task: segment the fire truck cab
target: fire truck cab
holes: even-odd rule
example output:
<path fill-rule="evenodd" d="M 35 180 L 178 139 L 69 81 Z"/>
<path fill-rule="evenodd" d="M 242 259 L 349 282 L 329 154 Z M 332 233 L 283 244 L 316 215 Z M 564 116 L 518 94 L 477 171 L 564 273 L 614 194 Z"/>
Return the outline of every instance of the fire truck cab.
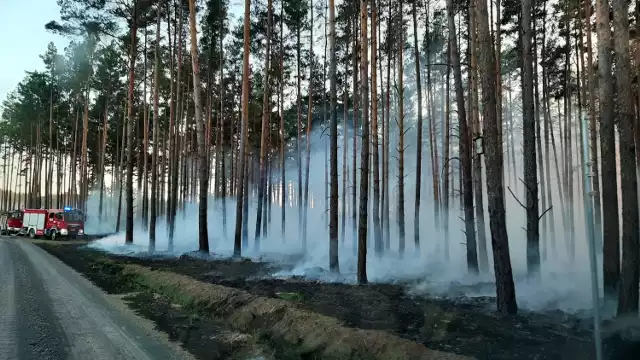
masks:
<path fill-rule="evenodd" d="M 74 238 L 84 235 L 84 223 L 85 217 L 81 210 L 66 207 L 63 209 L 24 209 L 23 226 L 21 233 L 33 238 L 40 236 L 44 236 L 53 240 L 62 237 L 69 237 Z"/>
<path fill-rule="evenodd" d="M 12 235 L 18 233 L 22 229 L 22 225 L 23 213 L 21 210 L 15 210 L 0 214 L 0 235 Z"/>

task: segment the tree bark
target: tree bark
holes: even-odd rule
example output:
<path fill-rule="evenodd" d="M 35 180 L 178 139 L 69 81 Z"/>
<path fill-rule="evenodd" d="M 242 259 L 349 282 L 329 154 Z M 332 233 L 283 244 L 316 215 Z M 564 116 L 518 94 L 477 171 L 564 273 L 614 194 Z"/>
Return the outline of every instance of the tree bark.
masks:
<path fill-rule="evenodd" d="M 470 161 L 472 165 L 472 175 L 469 176 L 473 179 L 473 192 L 475 199 L 475 218 L 477 229 L 477 234 L 479 270 L 484 273 L 488 271 L 488 261 L 484 211 L 483 187 L 482 174 L 482 155 L 478 153 L 474 147 L 473 151 L 469 151 L 469 156 L 474 156 Z M 477 53 L 477 41 L 476 30 L 475 7 L 469 9 L 470 42 L 470 68 L 471 74 L 470 85 L 470 115 L 469 117 L 474 139 L 482 135 L 480 124 L 478 105 Z M 468 143 L 473 143 L 473 139 L 468 139 Z"/>
<path fill-rule="evenodd" d="M 358 243 L 357 278 L 359 284 L 365 284 L 368 282 L 366 269 L 367 245 L 368 205 L 369 179 L 369 117 L 368 54 L 368 8 L 367 10 L 368 0 L 360 0 L 360 19 L 361 51 L 360 63 L 362 98 L 362 134 L 361 157 L 360 195 L 359 204 Z"/>
<path fill-rule="evenodd" d="M 418 104 L 417 109 L 417 130 L 416 153 L 416 169 L 415 192 L 414 225 L 414 243 L 417 249 L 420 245 L 420 204 L 421 198 L 422 166 L 422 137 L 423 129 L 422 106 L 422 90 L 420 74 L 420 54 L 418 46 L 417 13 L 417 1 L 413 1 L 412 6 L 414 49 L 414 54 L 417 100 Z M 433 140 L 431 137 L 430 145 L 433 149 Z M 427 12 L 430 10 L 427 7 Z"/>
<path fill-rule="evenodd" d="M 249 73 L 249 60 L 250 52 L 249 48 L 250 36 L 250 0 L 245 0 L 244 13 L 244 30 L 243 71 L 242 102 L 242 119 L 240 139 L 240 149 L 238 179 L 236 218 L 234 244 L 234 257 L 240 257 L 242 246 L 243 210 L 243 202 L 246 197 L 244 184 L 245 180 L 246 156 L 245 157 L 246 149 L 247 133 L 249 121 L 248 122 Z"/>
<path fill-rule="evenodd" d="M 198 208 L 199 234 L 199 251 L 205 253 L 209 253 L 209 247 L 207 221 L 207 210 L 209 171 L 207 156 L 206 135 L 205 131 L 206 125 L 206 119 L 203 119 L 202 114 L 199 69 L 196 24 L 196 15 L 195 0 L 189 0 L 191 52 L 193 81 L 193 96 L 195 120 L 197 131 L 198 154 L 199 192 Z"/>
<path fill-rule="evenodd" d="M 160 70 L 159 63 L 160 39 L 160 32 L 161 18 L 160 3 L 157 7 L 156 38 L 156 42 L 154 54 L 154 100 L 152 140 L 153 145 L 153 154 L 151 168 L 151 192 L 150 207 L 149 230 L 149 249 L 152 253 L 155 249 L 156 235 L 156 227 L 158 200 L 162 196 L 158 192 L 158 157 L 159 153 L 158 148 L 160 146 L 159 127 L 159 74 Z"/>
<path fill-rule="evenodd" d="M 620 273 L 620 245 L 618 191 L 616 161 L 616 146 L 614 130 L 615 126 L 614 117 L 612 62 L 612 39 L 609 19 L 610 9 L 608 0 L 596 0 L 596 18 L 598 39 L 597 44 L 598 50 L 599 96 L 600 102 L 599 111 L 602 178 L 607 180 L 602 183 L 603 237 L 603 279 L 605 295 L 613 298 L 617 298 Z"/>
<path fill-rule="evenodd" d="M 256 218 L 255 239 L 255 247 L 258 252 L 260 246 L 260 236 L 262 217 L 263 203 L 265 195 L 266 181 L 266 169 L 267 141 L 268 125 L 270 110 L 269 77 L 271 50 L 272 18 L 272 0 L 268 0 L 267 6 L 268 10 L 266 49 L 265 64 L 263 80 L 263 97 L 262 120 L 260 148 L 260 176 L 258 188 L 258 198 Z"/>
<path fill-rule="evenodd" d="M 133 113 L 133 104 L 135 76 L 136 45 L 137 25 L 137 2 L 134 1 L 131 23 L 131 44 L 130 53 L 129 76 L 129 84 L 127 106 L 127 163 L 126 186 L 126 227 L 125 242 L 129 244 L 133 243 L 134 212 L 133 209 L 133 173 L 134 157 L 133 150 L 134 134 L 133 132 L 135 117 Z"/>
<path fill-rule="evenodd" d="M 338 243 L 338 155 L 337 104 L 336 53 L 336 30 L 335 7 L 334 0 L 329 0 L 329 32 L 330 40 L 329 44 L 330 64 L 329 74 L 330 82 L 330 117 L 331 121 L 330 172 L 330 239 L 329 263 L 331 272 L 339 272 Z M 343 195 L 343 204 L 345 199 Z M 346 138 L 346 131 L 344 137 Z"/>
<path fill-rule="evenodd" d="M 403 77 L 404 73 L 403 55 L 404 47 L 403 5 L 403 0 L 400 0 L 397 15 L 397 28 L 399 32 L 397 64 L 398 102 L 398 131 L 399 141 L 397 150 L 398 152 L 398 212 L 399 244 L 399 251 L 401 258 L 404 254 L 405 246 L 405 212 L 404 165 L 404 135 L 405 131 L 404 124 L 404 81 Z"/>
<path fill-rule="evenodd" d="M 596 238 L 598 244 L 602 244 L 602 219 L 599 172 L 597 139 L 598 137 L 596 121 L 596 105 L 595 82 L 593 60 L 592 31 L 591 30 L 591 1 L 584 1 L 584 8 L 585 16 L 587 23 L 587 67 L 589 95 L 589 132 L 591 153 L 592 187 L 592 194 L 594 202 L 594 211 Z"/>
<path fill-rule="evenodd" d="M 371 80 L 371 97 L 372 107 L 371 111 L 372 155 L 373 185 L 373 214 L 374 236 L 374 250 L 377 256 L 381 256 L 383 251 L 383 246 L 380 219 L 380 177 L 379 154 L 378 116 L 377 72 L 377 60 L 378 56 L 377 41 L 378 19 L 377 0 L 372 0 L 371 5 L 371 69 L 372 73 Z"/>
<path fill-rule="evenodd" d="M 501 150 L 496 111 L 496 74 L 492 71 L 495 67 L 495 62 L 488 22 L 487 6 L 484 1 L 476 2 L 480 75 L 482 91 L 484 141 L 488 199 L 489 218 L 491 232 L 497 295 L 497 308 L 499 312 L 512 314 L 517 312 L 517 308 L 510 256 L 505 214 L 504 191 L 502 172 L 503 157 Z"/>
<path fill-rule="evenodd" d="M 280 20 L 280 93 L 279 105 L 280 127 L 280 146 L 281 168 L 281 234 L 284 239 L 285 229 L 285 225 L 287 202 L 287 186 L 285 177 L 286 173 L 285 138 L 284 109 L 284 48 L 283 25 L 284 21 Z M 284 9 L 284 2 L 281 2 L 280 17 L 283 20 Z"/>
<path fill-rule="evenodd" d="M 531 0 L 524 0 L 521 2 L 522 10 L 521 24 L 522 30 L 522 62 L 523 66 L 522 75 L 523 128 L 524 146 L 524 178 L 526 197 L 527 239 L 527 267 L 529 275 L 537 274 L 540 269 L 539 219 L 536 144 L 536 127 L 534 102 L 533 79 L 532 34 L 531 20 L 532 7 Z"/>
<path fill-rule="evenodd" d="M 466 257 L 468 270 L 473 273 L 478 273 L 478 266 L 473 208 L 473 192 L 471 172 L 471 164 L 469 131 L 468 127 L 461 73 L 460 58 L 456 35 L 456 29 L 454 16 L 453 0 L 447 0 L 448 27 L 449 29 L 451 48 L 451 60 L 454 72 L 454 82 L 458 114 L 458 118 L 460 134 L 459 147 L 462 172 L 462 194 L 464 209 L 464 216 L 466 243 Z"/>
<path fill-rule="evenodd" d="M 309 180 L 310 160 L 311 132 L 313 116 L 313 79 L 314 57 L 313 46 L 314 42 L 313 35 L 313 29 L 314 25 L 313 18 L 313 0 L 310 0 L 310 31 L 309 54 L 309 69 L 308 104 L 308 109 L 306 133 L 306 149 L 305 170 L 304 197 L 302 207 L 303 205 L 303 213 L 302 232 L 303 249 L 306 249 L 307 239 L 307 219 L 309 204 Z"/>

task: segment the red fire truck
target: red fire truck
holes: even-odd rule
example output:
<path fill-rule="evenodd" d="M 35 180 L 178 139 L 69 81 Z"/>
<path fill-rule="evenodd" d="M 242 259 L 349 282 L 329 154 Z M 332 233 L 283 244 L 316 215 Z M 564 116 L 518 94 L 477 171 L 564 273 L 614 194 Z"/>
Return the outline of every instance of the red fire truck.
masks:
<path fill-rule="evenodd" d="M 22 224 L 23 214 L 22 210 L 16 210 L 4 213 L 0 217 L 0 235 L 10 235 L 18 233 L 22 228 Z"/>
<path fill-rule="evenodd" d="M 84 225 L 85 217 L 82 211 L 68 207 L 62 209 L 25 209 L 23 212 L 22 228 L 19 235 L 27 235 L 32 238 L 43 236 L 54 240 L 60 237 L 69 237 L 74 238 L 84 235 Z"/>

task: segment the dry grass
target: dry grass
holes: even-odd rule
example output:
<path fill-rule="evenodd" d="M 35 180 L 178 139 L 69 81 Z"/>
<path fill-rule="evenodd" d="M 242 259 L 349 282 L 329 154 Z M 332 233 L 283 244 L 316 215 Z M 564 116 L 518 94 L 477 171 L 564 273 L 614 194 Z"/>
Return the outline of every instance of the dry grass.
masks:
<path fill-rule="evenodd" d="M 232 328 L 243 333 L 261 333 L 272 341 L 296 348 L 297 353 L 322 359 L 365 359 L 398 360 L 404 359 L 419 360 L 469 360 L 473 358 L 428 349 L 421 344 L 404 339 L 382 331 L 356 329 L 344 326 L 342 322 L 334 318 L 295 308 L 289 301 L 256 296 L 242 290 L 200 282 L 186 276 L 164 271 L 154 271 L 144 267 L 129 264 L 124 267 L 123 274 L 133 275 L 141 284 L 161 293 L 186 306 L 195 306 L 205 310 L 213 317 L 224 320 Z"/>

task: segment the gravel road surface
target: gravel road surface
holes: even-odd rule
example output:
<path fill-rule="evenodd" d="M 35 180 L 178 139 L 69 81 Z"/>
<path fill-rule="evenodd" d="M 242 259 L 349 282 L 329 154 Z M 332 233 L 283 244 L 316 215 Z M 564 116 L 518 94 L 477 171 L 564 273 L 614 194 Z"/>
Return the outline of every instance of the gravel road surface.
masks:
<path fill-rule="evenodd" d="M 107 295 L 72 269 L 25 239 L 0 237 L 0 360 L 97 360 L 138 359 L 142 360 L 169 359 L 191 360 L 191 356 L 174 343 L 169 342 L 165 335 L 154 330 L 152 323 L 135 315 L 118 297 Z"/>

